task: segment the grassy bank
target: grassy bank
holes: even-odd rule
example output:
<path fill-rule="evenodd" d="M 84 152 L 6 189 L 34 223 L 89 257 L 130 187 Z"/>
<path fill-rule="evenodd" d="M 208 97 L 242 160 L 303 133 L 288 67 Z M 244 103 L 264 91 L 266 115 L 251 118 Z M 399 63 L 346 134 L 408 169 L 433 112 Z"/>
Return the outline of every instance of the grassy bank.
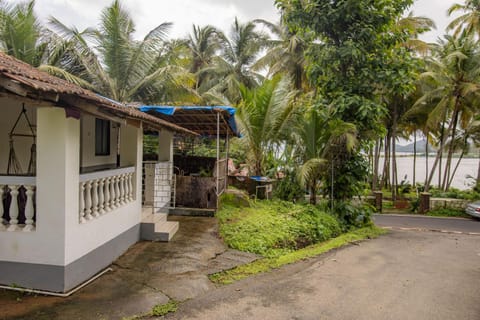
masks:
<path fill-rule="evenodd" d="M 266 272 L 279 267 L 321 254 L 333 249 L 338 248 L 353 242 L 376 237 L 386 232 L 374 226 L 370 225 L 342 234 L 342 226 L 335 217 L 311 205 L 298 205 L 281 201 L 251 201 L 239 192 L 225 194 L 221 201 L 221 207 L 217 214 L 220 226 L 219 230 L 221 236 L 229 247 L 242 251 L 260 254 L 263 258 L 254 262 L 229 270 L 214 274 L 210 276 L 211 281 L 218 284 L 227 284 L 261 272 Z"/>
<path fill-rule="evenodd" d="M 221 209 L 216 213 L 220 226 L 220 234 L 229 247 L 242 251 L 254 253 L 267 257 L 276 257 L 337 236 L 341 234 L 341 227 L 334 217 L 321 211 L 314 206 L 306 205 L 296 205 L 288 202 L 276 201 L 262 201 L 252 202 L 238 194 L 226 194 L 222 199 Z"/>
<path fill-rule="evenodd" d="M 217 284 L 230 284 L 234 282 L 259 273 L 268 272 L 279 267 L 322 254 L 329 251 L 349 244 L 358 241 L 375 238 L 387 232 L 375 226 L 370 226 L 352 231 L 321 243 L 314 244 L 299 250 L 286 253 L 275 257 L 265 258 L 225 271 L 210 275 L 210 280 Z"/>

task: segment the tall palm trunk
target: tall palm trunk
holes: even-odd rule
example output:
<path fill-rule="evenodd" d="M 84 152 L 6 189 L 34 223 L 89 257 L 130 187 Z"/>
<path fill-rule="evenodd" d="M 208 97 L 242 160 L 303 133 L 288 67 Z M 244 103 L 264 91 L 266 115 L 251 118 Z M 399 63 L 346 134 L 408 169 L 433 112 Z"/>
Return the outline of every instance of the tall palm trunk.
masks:
<path fill-rule="evenodd" d="M 480 148 L 479 151 L 479 163 L 477 173 L 476 185 L 477 189 L 480 188 Z"/>
<path fill-rule="evenodd" d="M 398 175 L 396 157 L 396 143 L 397 123 L 398 111 L 396 102 L 393 104 L 392 127 L 391 139 L 392 159 L 392 201 L 395 201 L 397 197 L 398 191 Z"/>
<path fill-rule="evenodd" d="M 376 142 L 375 146 L 373 164 L 373 173 L 372 190 L 377 190 L 378 188 L 378 173 L 379 165 L 380 153 L 381 143 L 381 139 L 378 139 Z"/>
<path fill-rule="evenodd" d="M 450 187 L 453 181 L 455 175 L 457 171 L 461 161 L 463 158 L 465 154 L 465 150 L 462 150 L 461 154 L 455 166 L 455 167 L 446 187 L 446 189 L 447 191 Z"/>
<path fill-rule="evenodd" d="M 428 134 L 428 130 L 425 135 L 426 141 L 425 153 L 425 157 L 426 161 L 425 162 L 426 169 L 425 174 L 425 180 L 424 191 L 427 192 L 429 191 L 429 183 L 428 179 L 429 167 L 429 147 Z"/>
<path fill-rule="evenodd" d="M 382 177 L 382 182 L 381 184 L 382 188 L 389 188 L 390 186 L 390 138 L 388 133 L 386 139 L 385 137 L 384 152 L 384 163 Z"/>
<path fill-rule="evenodd" d="M 428 181 L 428 184 L 431 184 L 433 177 L 435 171 L 440 160 L 440 163 L 443 156 L 443 151 L 446 141 L 448 135 L 444 133 L 444 127 L 446 120 L 446 113 L 444 116 L 444 120 L 442 124 L 442 126 L 440 138 L 440 144 L 439 149 L 436 156 L 435 161 L 432 167 Z M 447 132 L 449 132 L 452 130 L 453 122 L 450 122 Z M 441 187 L 441 183 L 437 186 Z"/>
<path fill-rule="evenodd" d="M 442 191 L 447 191 L 449 183 L 450 177 L 452 159 L 455 147 L 455 142 L 454 144 L 455 139 L 456 131 L 458 125 L 459 111 L 459 97 L 457 97 L 453 118 L 452 122 L 453 126 L 451 130 L 451 142 L 449 148 L 447 159 L 447 162 L 445 168 L 444 178 L 442 186 Z"/>
<path fill-rule="evenodd" d="M 414 130 L 414 149 L 413 166 L 413 186 L 417 185 L 416 184 L 416 165 L 417 147 L 416 130 Z"/>

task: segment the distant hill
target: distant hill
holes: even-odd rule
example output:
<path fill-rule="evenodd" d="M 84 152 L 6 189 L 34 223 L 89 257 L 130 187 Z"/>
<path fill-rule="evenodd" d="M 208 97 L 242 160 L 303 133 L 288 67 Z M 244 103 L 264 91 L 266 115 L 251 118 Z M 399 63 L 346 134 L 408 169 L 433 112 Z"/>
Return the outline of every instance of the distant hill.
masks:
<path fill-rule="evenodd" d="M 412 143 L 405 145 L 401 145 L 397 144 L 396 147 L 396 152 L 409 153 L 414 153 L 414 143 Z M 425 153 L 426 145 L 426 141 L 424 140 L 418 140 L 417 143 L 417 154 L 423 154 Z M 471 145 L 469 154 L 472 155 L 478 155 L 478 153 L 479 149 L 474 147 L 475 146 Z M 433 153 L 437 151 L 437 149 L 432 147 L 429 144 L 429 153 Z"/>
<path fill-rule="evenodd" d="M 396 145 L 396 152 L 413 153 L 414 153 L 414 143 L 409 143 L 411 144 L 403 145 Z M 416 144 L 416 149 L 418 154 L 427 152 L 426 151 L 426 141 L 424 140 L 418 140 Z M 428 149 L 430 153 L 435 152 L 436 152 L 436 149 L 432 147 L 429 144 Z"/>

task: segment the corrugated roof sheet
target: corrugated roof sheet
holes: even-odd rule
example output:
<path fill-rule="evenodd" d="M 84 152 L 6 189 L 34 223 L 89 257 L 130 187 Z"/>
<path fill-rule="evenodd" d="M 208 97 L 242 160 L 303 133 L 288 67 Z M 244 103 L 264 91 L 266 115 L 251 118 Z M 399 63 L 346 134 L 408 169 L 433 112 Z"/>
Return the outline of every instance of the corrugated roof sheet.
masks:
<path fill-rule="evenodd" d="M 240 136 L 235 120 L 235 115 L 236 109 L 229 106 L 139 106 L 139 110 L 146 112 L 167 121 L 169 121 L 204 136 L 217 136 L 217 114 L 220 114 L 221 118 L 220 127 L 220 134 L 222 137 L 229 136 Z"/>

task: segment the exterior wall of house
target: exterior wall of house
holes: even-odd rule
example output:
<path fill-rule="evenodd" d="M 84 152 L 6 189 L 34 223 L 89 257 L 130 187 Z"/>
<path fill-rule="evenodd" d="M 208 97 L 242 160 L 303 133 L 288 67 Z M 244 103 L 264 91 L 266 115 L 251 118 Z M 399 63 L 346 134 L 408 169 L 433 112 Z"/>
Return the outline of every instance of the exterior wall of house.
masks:
<path fill-rule="evenodd" d="M 0 123 L 0 174 L 6 174 L 7 168 L 10 145 L 9 144 L 9 134 L 22 109 L 22 101 L 9 99 L 5 97 L 0 97 L 0 108 L 1 112 Z M 27 170 L 30 158 L 30 150 L 33 142 L 32 138 L 26 137 L 15 137 L 14 140 L 15 153 L 25 174 Z M 26 104 L 27 115 L 33 126 L 36 125 L 36 107 L 31 105 Z M 17 127 L 16 132 L 24 134 L 30 134 L 31 132 L 23 116 Z"/>
<path fill-rule="evenodd" d="M 106 267 L 132 245 L 140 239 L 141 199 L 142 128 L 122 125 L 121 130 L 121 165 L 128 168 L 105 171 L 97 173 L 107 176 L 112 172 L 123 178 L 117 180 L 114 191 L 110 194 L 122 195 L 122 201 L 106 212 L 84 219 L 85 210 L 81 210 L 80 203 L 84 204 L 101 203 L 97 194 L 91 189 L 84 193 L 93 196 L 83 203 L 80 194 L 85 176 L 79 175 L 81 142 L 81 120 L 67 118 L 63 109 L 42 107 L 37 110 L 38 126 L 37 130 L 36 227 L 33 232 L 11 231 L 0 231 L 0 284 L 14 284 L 24 287 L 60 292 L 65 292 L 85 281 Z M 96 165 L 102 162 L 90 162 Z M 126 183 L 131 180 L 131 187 Z"/>
<path fill-rule="evenodd" d="M 82 115 L 81 120 L 81 168 L 96 167 L 100 168 L 105 167 L 105 168 L 116 165 L 117 151 L 117 138 L 119 125 L 117 123 L 111 122 L 110 133 L 110 155 L 106 156 L 95 156 L 95 117 L 90 115 Z"/>

